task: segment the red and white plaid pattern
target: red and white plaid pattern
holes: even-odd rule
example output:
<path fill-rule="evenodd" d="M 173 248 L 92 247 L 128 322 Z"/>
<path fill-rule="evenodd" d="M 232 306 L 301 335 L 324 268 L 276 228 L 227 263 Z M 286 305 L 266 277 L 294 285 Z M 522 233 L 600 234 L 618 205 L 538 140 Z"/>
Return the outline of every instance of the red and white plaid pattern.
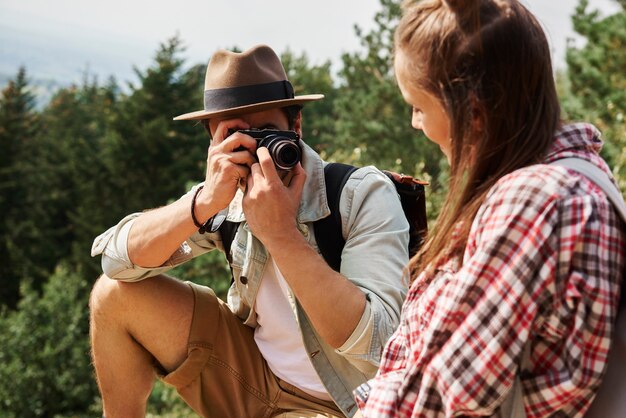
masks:
<path fill-rule="evenodd" d="M 564 416 L 582 416 L 591 402 L 604 370 L 616 313 L 624 263 L 626 238 L 621 222 L 601 189 L 580 175 L 560 167 L 541 164 L 520 169 L 502 178 L 491 190 L 473 222 L 462 266 L 453 259 L 428 278 L 424 273 L 413 283 L 403 307 L 401 324 L 386 345 L 378 375 L 369 382 L 369 397 L 358 396 L 367 390 L 357 391 L 357 402 L 365 417 L 426 417 L 493 414 L 509 393 L 518 372 L 521 378 L 527 417 Z M 553 148 L 545 162 L 575 156 L 589 160 L 608 172 L 607 166 L 597 154 L 602 144 L 597 130 L 587 123 L 565 126 L 556 136 Z M 526 343 L 530 343 L 530 358 L 526 367 L 518 370 Z"/>

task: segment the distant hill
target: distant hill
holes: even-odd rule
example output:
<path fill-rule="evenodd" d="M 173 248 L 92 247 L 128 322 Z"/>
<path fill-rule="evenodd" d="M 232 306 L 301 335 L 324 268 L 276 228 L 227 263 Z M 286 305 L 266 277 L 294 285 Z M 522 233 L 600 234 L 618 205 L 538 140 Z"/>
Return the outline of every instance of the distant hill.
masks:
<path fill-rule="evenodd" d="M 154 51 L 147 49 L 139 51 L 138 47 L 124 48 L 122 52 L 115 41 L 105 42 L 89 39 L 88 34 L 82 39 L 67 39 L 63 34 L 48 35 L 16 28 L 0 22 L 0 87 L 4 88 L 9 80 L 14 79 L 20 66 L 24 66 L 30 83 L 37 98 L 38 107 L 45 105 L 58 88 L 76 84 L 82 84 L 86 77 L 91 80 L 95 79 L 102 85 L 113 75 L 122 87 L 129 81 L 136 80 L 132 65 L 146 66 Z M 159 46 L 155 45 L 154 50 Z"/>

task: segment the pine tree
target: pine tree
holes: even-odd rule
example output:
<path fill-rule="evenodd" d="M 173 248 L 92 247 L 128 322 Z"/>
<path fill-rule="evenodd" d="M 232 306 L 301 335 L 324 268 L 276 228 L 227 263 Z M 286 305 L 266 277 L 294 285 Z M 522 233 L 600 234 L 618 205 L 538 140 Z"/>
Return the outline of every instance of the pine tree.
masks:
<path fill-rule="evenodd" d="M 118 196 L 117 205 L 127 211 L 138 211 L 163 205 L 180 196 L 192 181 L 197 182 L 204 178 L 209 140 L 201 124 L 190 122 L 172 120 L 174 116 L 197 109 L 202 102 L 204 71 L 205 66 L 196 66 L 187 71 L 183 71 L 183 61 L 179 56 L 184 49 L 179 39 L 175 37 L 162 44 L 157 52 L 153 66 L 144 71 L 135 70 L 140 82 L 138 86 L 130 85 L 131 93 L 122 99 L 117 117 L 112 126 L 114 133 L 108 138 L 107 153 L 104 157 L 110 177 L 109 183 L 114 195 Z"/>
<path fill-rule="evenodd" d="M 581 0 L 573 16 L 573 20 L 575 31 L 587 41 L 581 48 L 570 43 L 567 52 L 568 74 L 572 93 L 576 99 L 565 103 L 569 105 L 565 109 L 572 118 L 592 121 L 603 131 L 605 140 L 605 157 L 615 168 L 614 173 L 620 175 L 622 190 L 626 190 L 626 56 L 626 1 L 619 0 L 622 10 L 610 16 L 601 16 L 598 11 L 589 9 L 589 1 Z"/>
<path fill-rule="evenodd" d="M 374 164 L 382 168 L 391 169 L 424 178 L 427 173 L 437 178 L 440 168 L 440 161 L 443 156 L 438 148 L 411 127 L 411 111 L 409 106 L 405 103 L 397 86 L 393 69 L 393 35 L 401 15 L 400 0 L 381 0 L 381 9 L 375 16 L 375 27 L 368 33 L 364 33 L 359 27 L 355 27 L 356 34 L 360 39 L 363 52 L 347 53 L 342 56 L 343 67 L 339 74 L 340 78 L 340 85 L 335 104 L 336 125 L 335 129 L 337 140 L 332 151 L 333 158 L 361 165 Z"/>
<path fill-rule="evenodd" d="M 335 137 L 334 132 L 334 119 L 333 109 L 337 94 L 337 90 L 334 85 L 334 81 L 331 71 L 331 62 L 327 61 L 320 65 L 311 65 L 306 53 L 297 55 L 288 50 L 281 54 L 281 59 L 290 81 L 294 85 L 295 94 L 324 94 L 324 99 L 305 105 L 303 111 L 303 138 L 305 142 L 319 152 L 323 152 L 330 145 L 323 140 L 333 142 Z"/>
<path fill-rule="evenodd" d="M 4 304 L 13 307 L 17 304 L 20 272 L 24 270 L 26 266 L 20 264 L 14 255 L 20 249 L 16 247 L 14 239 L 21 232 L 13 227 L 29 209 L 25 204 L 25 191 L 22 177 L 24 160 L 28 155 L 25 150 L 37 130 L 37 115 L 35 111 L 35 100 L 33 94 L 30 92 L 25 68 L 21 67 L 18 72 L 15 79 L 10 81 L 0 97 L 0 280 L 0 305 Z"/>

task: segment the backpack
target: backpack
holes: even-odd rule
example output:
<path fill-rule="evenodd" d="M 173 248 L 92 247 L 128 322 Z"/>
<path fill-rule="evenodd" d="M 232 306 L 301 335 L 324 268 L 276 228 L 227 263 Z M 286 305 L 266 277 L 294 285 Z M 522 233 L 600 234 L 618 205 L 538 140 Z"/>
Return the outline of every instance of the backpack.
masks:
<path fill-rule="evenodd" d="M 331 214 L 327 217 L 314 222 L 315 237 L 321 254 L 325 260 L 334 271 L 339 271 L 341 260 L 341 255 L 345 242 L 342 232 L 339 202 L 343 188 L 350 177 L 358 168 L 350 165 L 339 163 L 328 163 L 324 168 L 327 198 Z M 425 187 L 428 183 L 417 180 L 412 177 L 389 171 L 383 171 L 391 180 L 394 185 L 399 196 L 404 214 L 409 224 L 409 256 L 412 257 L 420 247 L 427 231 L 427 223 L 425 197 Z M 232 261 L 230 255 L 230 248 L 239 224 L 238 222 L 223 221 L 219 228 L 226 256 L 230 265 Z"/>
<path fill-rule="evenodd" d="M 342 234 L 342 223 L 339 208 L 340 199 L 343 188 L 350 177 L 358 168 L 354 166 L 340 163 L 328 163 L 324 168 L 326 184 L 327 199 L 332 215 L 314 222 L 314 233 L 320 252 L 326 261 L 335 271 L 339 271 L 341 260 L 341 253 L 345 244 L 345 240 Z M 382 170 L 393 183 L 399 196 L 404 214 L 409 224 L 409 257 L 413 256 L 420 247 L 427 231 L 427 224 L 424 186 L 428 183 L 417 180 L 412 177 L 389 171 Z"/>

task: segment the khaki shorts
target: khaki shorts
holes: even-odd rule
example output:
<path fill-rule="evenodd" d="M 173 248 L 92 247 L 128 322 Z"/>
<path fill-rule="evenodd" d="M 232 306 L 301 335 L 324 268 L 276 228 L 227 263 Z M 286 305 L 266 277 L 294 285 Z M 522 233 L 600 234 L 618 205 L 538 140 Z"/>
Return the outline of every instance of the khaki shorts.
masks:
<path fill-rule="evenodd" d="M 278 416 L 287 417 L 340 417 L 344 416 L 333 402 L 318 399 L 281 380 L 273 374 L 256 346 L 253 336 L 253 329 L 244 325 L 240 319 L 236 317 L 225 303 L 215 296 L 212 290 L 206 287 L 189 283 L 194 292 L 195 304 L 188 346 L 188 357 L 178 369 L 162 377 L 163 381 L 174 386 L 187 404 L 201 416 L 223 418 L 244 418 L 253 417 L 266 418 Z"/>

